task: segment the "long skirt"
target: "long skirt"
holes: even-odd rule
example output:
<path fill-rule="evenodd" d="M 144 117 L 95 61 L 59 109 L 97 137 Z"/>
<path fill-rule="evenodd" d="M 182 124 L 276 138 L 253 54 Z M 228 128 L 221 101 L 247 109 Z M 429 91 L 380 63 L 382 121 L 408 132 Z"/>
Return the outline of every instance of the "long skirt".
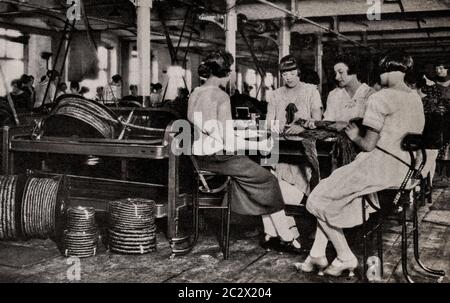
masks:
<path fill-rule="evenodd" d="M 226 155 L 212 155 L 210 156 L 195 156 L 200 169 L 209 171 L 231 177 L 231 207 L 234 212 L 245 215 L 262 215 L 271 214 L 284 209 L 284 204 L 280 188 L 276 177 L 267 170 L 246 156 Z"/>

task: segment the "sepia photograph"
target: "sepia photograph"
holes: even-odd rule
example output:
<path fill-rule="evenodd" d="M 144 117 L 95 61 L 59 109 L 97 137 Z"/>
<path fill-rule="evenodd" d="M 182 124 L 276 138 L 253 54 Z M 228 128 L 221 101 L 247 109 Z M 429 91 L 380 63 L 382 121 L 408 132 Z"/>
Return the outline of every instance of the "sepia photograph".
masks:
<path fill-rule="evenodd" d="M 252 298 L 263 301 L 279 298 L 284 288 L 293 295 L 301 284 L 448 284 L 450 277 L 450 0 L 0 0 L 0 284 L 145 283 L 164 288 L 167 299 L 205 301 Z"/>

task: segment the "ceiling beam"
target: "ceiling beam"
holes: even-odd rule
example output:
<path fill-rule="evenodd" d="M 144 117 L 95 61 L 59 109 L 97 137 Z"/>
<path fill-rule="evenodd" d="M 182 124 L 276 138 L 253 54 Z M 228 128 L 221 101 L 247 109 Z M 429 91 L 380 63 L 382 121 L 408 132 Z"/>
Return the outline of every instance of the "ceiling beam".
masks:
<path fill-rule="evenodd" d="M 395 32 L 371 33 L 367 33 L 367 41 L 369 42 L 374 40 L 378 41 L 389 40 L 399 40 L 397 41 L 412 39 L 417 39 L 430 40 L 442 38 L 446 38 L 450 37 L 450 30 L 439 30 L 441 31 L 425 32 Z M 348 36 L 355 40 L 364 41 L 363 35 L 361 33 L 357 34 L 352 34 Z M 333 37 L 325 36 L 322 38 L 324 42 L 333 41 L 337 40 Z"/>
<path fill-rule="evenodd" d="M 363 0 L 297 0 L 296 5 L 297 10 L 296 13 L 306 18 L 317 17 L 350 15 L 362 15 L 366 16 L 370 6 Z M 245 14 L 249 20 L 260 20 L 279 19 L 285 17 L 284 13 L 268 9 L 268 6 L 263 4 L 242 4 L 237 6 L 237 12 Z M 450 10 L 450 6 L 448 1 L 436 0 L 408 0 L 403 2 L 405 13 L 411 13 L 435 11 L 446 11 Z M 396 4 L 386 3 L 381 3 L 381 19 L 386 14 L 401 13 L 400 5 Z M 277 1 L 270 1 L 275 4 L 290 9 L 290 5 L 285 2 Z"/>
<path fill-rule="evenodd" d="M 346 34 L 354 32 L 389 31 L 419 30 L 417 20 L 392 20 L 384 19 L 386 20 L 374 21 L 363 20 L 347 21 L 339 21 L 339 32 Z M 428 17 L 424 16 L 423 19 L 426 22 L 420 22 L 420 29 L 449 28 L 450 30 L 450 17 Z M 290 31 L 302 34 L 313 34 L 322 31 L 320 28 L 303 22 L 298 22 L 292 26 Z M 332 19 L 328 22 L 317 22 L 324 26 L 331 27 Z"/>
<path fill-rule="evenodd" d="M 41 35 L 50 36 L 56 34 L 56 32 L 51 30 L 38 27 L 31 26 L 18 24 L 16 23 L 7 22 L 0 19 L 0 27 L 4 27 L 3 28 L 16 30 L 27 33 Z"/>

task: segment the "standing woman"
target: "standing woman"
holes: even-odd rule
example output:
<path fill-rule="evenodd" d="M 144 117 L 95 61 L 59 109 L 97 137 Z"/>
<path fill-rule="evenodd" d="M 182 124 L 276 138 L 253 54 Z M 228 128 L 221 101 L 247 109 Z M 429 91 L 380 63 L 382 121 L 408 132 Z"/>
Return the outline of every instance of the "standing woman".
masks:
<path fill-rule="evenodd" d="M 195 89 L 188 100 L 188 120 L 194 124 L 197 135 L 194 142 L 192 151 L 200 169 L 230 176 L 232 180 L 231 197 L 231 207 L 234 212 L 245 215 L 263 216 L 263 221 L 266 233 L 275 232 L 282 240 L 288 252 L 301 252 L 300 244 L 289 229 L 284 209 L 284 203 L 276 177 L 246 156 L 235 155 L 235 141 L 238 146 L 245 146 L 244 139 L 236 137 L 232 125 L 232 120 L 230 98 L 223 90 L 229 82 L 230 68 L 234 61 L 233 57 L 228 52 L 216 51 L 206 57 L 199 67 L 198 71 L 200 77 L 207 79 L 203 85 Z"/>
<path fill-rule="evenodd" d="M 311 194 L 306 205 L 308 211 L 317 217 L 318 223 L 315 240 L 309 256 L 300 266 L 301 271 L 310 272 L 317 268 L 321 269 L 326 268 L 324 273 L 334 276 L 338 276 L 348 269 L 351 275 L 358 264 L 358 260 L 349 247 L 343 232 L 343 228 L 349 228 L 362 224 L 362 208 L 361 197 L 370 194 L 393 187 L 399 187 L 407 173 L 410 160 L 408 153 L 401 149 L 401 142 L 407 133 L 422 133 L 425 121 L 423 107 L 420 97 L 415 90 L 411 90 L 404 82 L 405 73 L 411 69 L 413 65 L 412 58 L 400 52 L 387 54 L 380 62 L 381 83 L 385 88 L 370 96 L 363 122 L 367 130 L 365 136 L 360 136 L 358 126 L 352 123 L 345 130 L 348 137 L 363 150 L 353 162 L 334 171 L 330 177 L 321 181 Z M 337 253 L 337 257 L 329 267 L 325 254 L 328 241 L 331 241 Z"/>

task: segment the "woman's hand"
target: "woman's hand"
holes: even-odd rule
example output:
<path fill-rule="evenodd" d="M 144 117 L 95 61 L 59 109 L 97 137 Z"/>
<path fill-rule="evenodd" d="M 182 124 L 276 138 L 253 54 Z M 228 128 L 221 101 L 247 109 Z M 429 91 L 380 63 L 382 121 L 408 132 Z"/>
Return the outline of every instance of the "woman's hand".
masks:
<path fill-rule="evenodd" d="M 285 135 L 296 135 L 301 133 L 305 131 L 305 127 L 304 129 L 302 126 L 294 124 L 289 124 L 291 125 L 286 125 L 286 130 L 284 132 Z"/>
<path fill-rule="evenodd" d="M 272 133 L 275 134 L 279 134 L 280 132 L 278 125 L 272 125 L 271 130 Z"/>
<path fill-rule="evenodd" d="M 341 131 L 345 129 L 349 124 L 346 122 L 340 121 L 336 121 L 336 122 L 330 125 L 329 127 L 338 130 L 336 131 Z"/>
<path fill-rule="evenodd" d="M 355 140 L 359 135 L 359 131 L 360 133 L 359 127 L 354 123 L 350 123 L 345 129 L 345 133 L 346 133 L 350 140 L 355 141 Z"/>
<path fill-rule="evenodd" d="M 315 120 L 310 120 L 306 121 L 303 125 L 304 128 L 309 129 L 316 129 L 316 127 Z"/>
<path fill-rule="evenodd" d="M 270 124 L 271 128 L 272 129 L 270 129 L 273 134 L 277 134 L 278 135 L 280 133 L 279 124 L 277 121 L 272 121 L 271 126 Z"/>

